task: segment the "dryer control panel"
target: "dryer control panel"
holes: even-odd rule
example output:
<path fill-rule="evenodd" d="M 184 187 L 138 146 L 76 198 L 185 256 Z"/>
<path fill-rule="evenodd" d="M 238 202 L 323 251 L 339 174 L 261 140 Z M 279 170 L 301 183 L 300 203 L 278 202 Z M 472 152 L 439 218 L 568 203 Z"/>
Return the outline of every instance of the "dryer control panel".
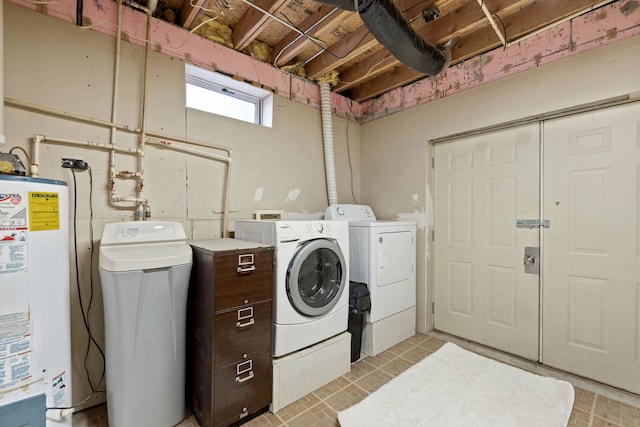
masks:
<path fill-rule="evenodd" d="M 337 220 L 360 221 L 376 221 L 375 215 L 371 207 L 367 205 L 345 204 L 336 204 L 328 207 L 325 213 L 325 220 Z"/>

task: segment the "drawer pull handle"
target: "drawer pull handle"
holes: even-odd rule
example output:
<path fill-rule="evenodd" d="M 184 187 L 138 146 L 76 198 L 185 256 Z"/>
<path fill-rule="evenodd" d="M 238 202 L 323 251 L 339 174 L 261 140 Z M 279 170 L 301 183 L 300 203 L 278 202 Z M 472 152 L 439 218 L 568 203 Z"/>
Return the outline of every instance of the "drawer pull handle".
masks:
<path fill-rule="evenodd" d="M 247 376 L 243 377 L 245 378 L 240 378 L 238 375 L 236 378 L 236 382 L 241 383 L 245 382 L 253 378 L 254 376 L 254 375 L 253 371 L 250 371 Z"/>
<path fill-rule="evenodd" d="M 238 262 L 237 273 L 246 273 L 254 271 L 256 268 L 254 264 L 254 254 L 250 253 L 251 254 L 240 254 L 238 257 Z"/>
<path fill-rule="evenodd" d="M 243 265 L 249 265 L 254 264 L 254 255 L 253 253 L 250 253 L 246 254 L 240 254 L 238 257 L 238 265 L 242 266 Z"/>
<path fill-rule="evenodd" d="M 250 320 L 244 323 L 238 322 L 236 323 L 236 327 L 239 328 L 244 328 L 252 325 L 256 323 L 255 322 L 254 318 L 251 318 Z"/>
<path fill-rule="evenodd" d="M 242 374 L 247 372 L 251 372 L 253 369 L 253 364 L 252 360 L 248 360 L 248 361 L 240 363 L 236 366 L 236 376 L 238 377 Z"/>

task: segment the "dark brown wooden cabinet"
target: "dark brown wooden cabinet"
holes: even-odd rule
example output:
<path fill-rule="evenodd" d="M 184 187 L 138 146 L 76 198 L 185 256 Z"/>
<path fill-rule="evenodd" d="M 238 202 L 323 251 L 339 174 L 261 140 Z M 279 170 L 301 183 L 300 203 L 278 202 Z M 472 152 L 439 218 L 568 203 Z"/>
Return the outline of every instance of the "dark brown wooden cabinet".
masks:
<path fill-rule="evenodd" d="M 202 427 L 226 426 L 267 407 L 272 401 L 272 296 L 273 288 L 274 248 L 264 244 L 233 239 L 216 239 L 191 241 L 194 256 L 188 303 L 188 394 L 192 409 Z"/>

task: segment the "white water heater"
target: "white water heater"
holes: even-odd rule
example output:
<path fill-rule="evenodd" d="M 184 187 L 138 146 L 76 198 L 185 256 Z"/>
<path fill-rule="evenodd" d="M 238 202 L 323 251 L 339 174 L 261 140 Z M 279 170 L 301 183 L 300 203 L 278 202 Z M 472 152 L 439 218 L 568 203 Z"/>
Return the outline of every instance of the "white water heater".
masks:
<path fill-rule="evenodd" d="M 71 381 L 69 249 L 68 190 L 66 182 L 0 174 L 0 425 L 8 427 L 22 426 L 71 427 L 73 416 L 55 408 L 66 408 L 72 404 Z"/>

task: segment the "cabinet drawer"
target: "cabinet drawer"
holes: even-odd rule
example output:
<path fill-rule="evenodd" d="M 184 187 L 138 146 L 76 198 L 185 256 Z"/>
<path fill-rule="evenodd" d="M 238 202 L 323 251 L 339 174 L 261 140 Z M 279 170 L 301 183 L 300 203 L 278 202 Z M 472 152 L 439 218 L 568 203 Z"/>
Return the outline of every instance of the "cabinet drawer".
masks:
<path fill-rule="evenodd" d="M 227 425 L 240 419 L 247 415 L 255 412 L 271 403 L 272 383 L 271 354 L 267 352 L 254 357 L 250 356 L 245 360 L 222 367 L 216 370 L 214 383 L 215 397 L 215 426 Z"/>
<path fill-rule="evenodd" d="M 217 311 L 265 300 L 271 299 L 273 274 L 273 249 L 261 249 L 229 252 L 215 256 L 215 310 Z"/>
<path fill-rule="evenodd" d="M 243 358 L 243 354 L 255 354 L 270 351 L 272 331 L 272 301 L 268 300 L 254 305 L 239 307 L 235 309 L 216 314 L 215 325 L 215 367 L 217 368 Z"/>

